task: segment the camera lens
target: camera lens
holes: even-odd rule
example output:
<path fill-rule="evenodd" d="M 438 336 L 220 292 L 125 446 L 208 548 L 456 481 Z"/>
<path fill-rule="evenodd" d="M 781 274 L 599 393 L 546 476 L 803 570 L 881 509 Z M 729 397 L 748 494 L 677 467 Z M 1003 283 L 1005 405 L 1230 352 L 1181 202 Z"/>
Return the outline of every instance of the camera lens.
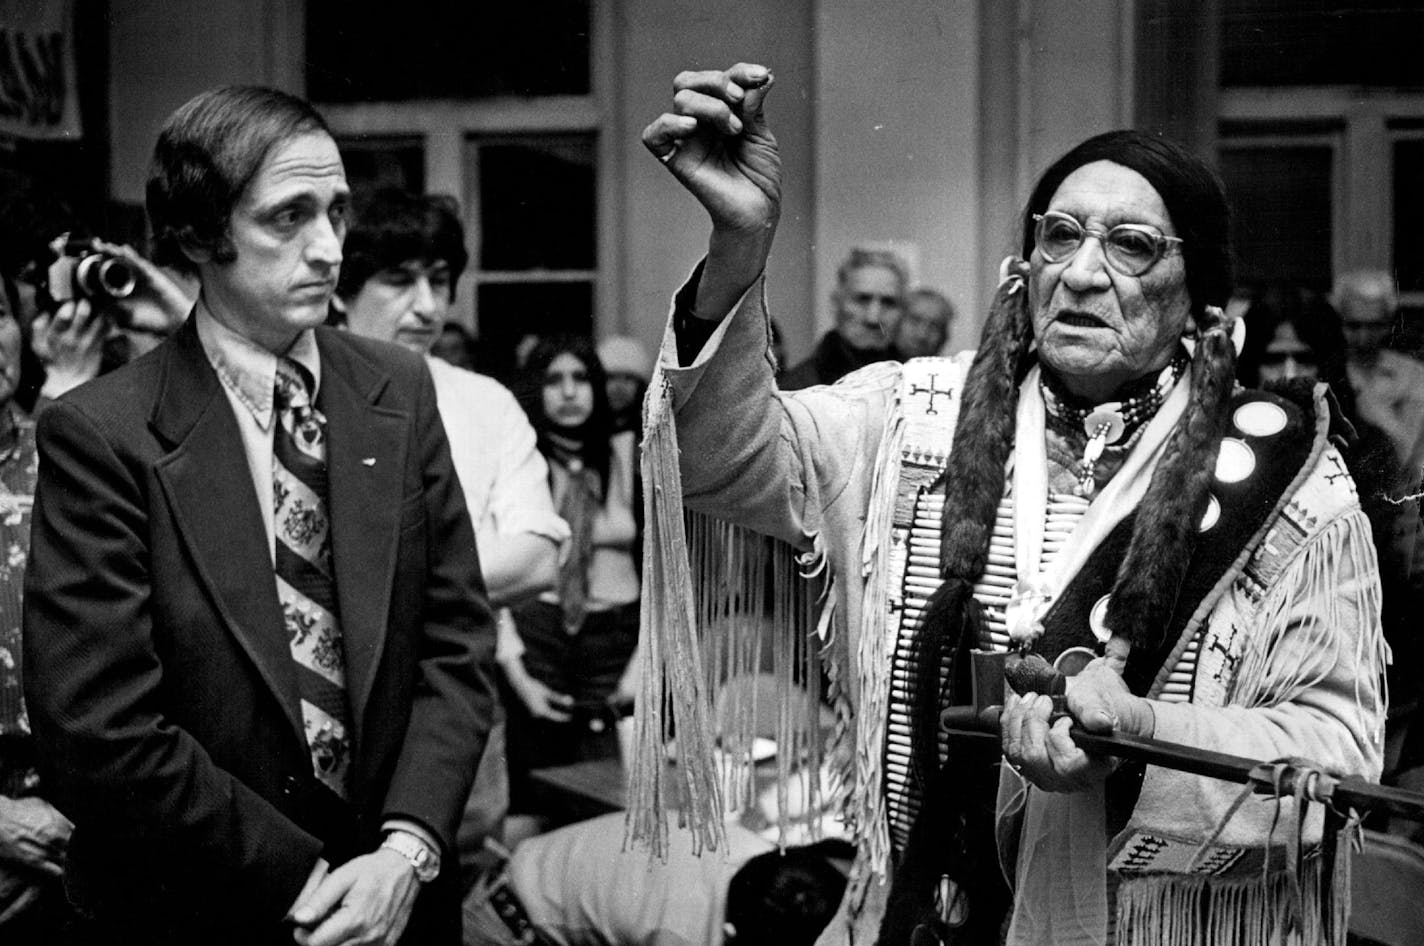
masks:
<path fill-rule="evenodd" d="M 95 252 L 80 260 L 75 270 L 75 284 L 88 296 L 95 299 L 122 299 L 132 294 L 138 284 L 135 271 L 126 261 Z"/>

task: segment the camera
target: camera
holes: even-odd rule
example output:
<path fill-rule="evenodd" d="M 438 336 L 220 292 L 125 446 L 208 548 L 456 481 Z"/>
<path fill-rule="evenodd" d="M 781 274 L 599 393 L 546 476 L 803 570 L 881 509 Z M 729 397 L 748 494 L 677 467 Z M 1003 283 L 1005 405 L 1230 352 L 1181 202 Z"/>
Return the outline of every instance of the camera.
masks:
<path fill-rule="evenodd" d="M 138 273 L 128 261 L 94 248 L 92 241 L 83 239 L 71 239 L 67 233 L 51 243 L 57 257 L 48 269 L 45 288 L 50 298 L 56 305 L 73 300 L 86 299 L 100 303 L 123 299 L 134 293 L 138 283 Z"/>

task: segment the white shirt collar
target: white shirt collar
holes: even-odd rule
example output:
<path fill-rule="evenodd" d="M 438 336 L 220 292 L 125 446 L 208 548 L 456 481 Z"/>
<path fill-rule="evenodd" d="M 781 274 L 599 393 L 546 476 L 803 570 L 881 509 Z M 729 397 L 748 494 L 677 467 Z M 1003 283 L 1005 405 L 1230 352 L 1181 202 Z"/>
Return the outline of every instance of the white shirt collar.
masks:
<path fill-rule="evenodd" d="M 196 308 L 196 330 L 207 357 L 224 385 L 252 414 L 261 429 L 268 430 L 272 422 L 277 356 L 219 322 L 212 314 L 200 295 Z M 284 355 L 300 364 L 310 372 L 313 379 L 312 399 L 314 403 L 321 384 L 320 360 L 313 330 L 308 329 L 301 332 Z"/>

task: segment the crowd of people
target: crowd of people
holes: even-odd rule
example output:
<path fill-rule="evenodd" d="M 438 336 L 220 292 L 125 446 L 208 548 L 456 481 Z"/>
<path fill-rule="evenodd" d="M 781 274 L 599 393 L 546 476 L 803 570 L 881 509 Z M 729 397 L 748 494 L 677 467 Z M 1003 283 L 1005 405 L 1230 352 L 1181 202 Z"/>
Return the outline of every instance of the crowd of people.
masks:
<path fill-rule="evenodd" d="M 521 344 L 510 387 L 480 372 L 479 337 L 452 315 L 469 252 L 454 200 L 390 189 L 352 194 L 335 140 L 309 103 L 250 86 L 203 92 L 171 115 L 156 143 L 147 191 L 148 251 L 91 236 L 57 198 L 17 189 L 0 213 L 0 937 L 7 943 L 728 943 L 1162 943 L 1343 941 L 1348 874 L 1334 867 L 1353 828 L 1296 798 L 1246 801 L 1221 781 L 1083 752 L 1070 725 L 1424 787 L 1424 700 L 1413 616 L 1424 588 L 1418 505 L 1424 461 L 1424 364 L 1397 348 L 1398 298 L 1387 273 L 1346 273 L 1330 295 L 1278 282 L 1233 289 L 1226 193 L 1201 158 L 1158 136 L 1124 130 L 1088 138 L 1037 179 L 975 351 L 948 353 L 956 307 L 888 248 L 855 247 L 836 272 L 829 331 L 792 365 L 760 291 L 780 209 L 781 159 L 761 106 L 774 81 L 763 66 L 680 74 L 673 109 L 650 123 L 642 140 L 705 211 L 711 230 L 705 262 L 678 291 L 657 357 L 631 336 L 536 335 Z M 815 788 L 772 787 L 782 810 L 728 817 L 728 758 L 752 751 L 732 736 L 768 680 L 774 699 L 783 768 Z M 971 650 L 1045 668 L 1005 693 L 997 747 L 940 729 L 940 710 L 969 700 Z M 537 782 L 540 771 L 603 762 L 626 774 L 630 812 L 575 822 Z M 825 789 L 844 838 L 792 846 L 793 795 L 821 817 Z M 692 829 L 665 835 L 665 803 Z"/>

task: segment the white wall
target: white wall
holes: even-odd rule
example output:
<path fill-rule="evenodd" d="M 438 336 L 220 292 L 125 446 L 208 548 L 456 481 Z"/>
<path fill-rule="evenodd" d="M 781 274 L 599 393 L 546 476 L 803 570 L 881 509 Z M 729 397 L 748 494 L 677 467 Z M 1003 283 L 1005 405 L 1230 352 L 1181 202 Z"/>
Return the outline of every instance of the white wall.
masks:
<path fill-rule="evenodd" d="M 837 268 L 851 247 L 864 243 L 887 243 L 908 249 L 918 279 L 945 291 L 960 311 L 952 341 L 956 348 L 972 345 L 980 321 L 975 310 L 983 274 L 977 271 L 980 241 L 978 184 L 979 90 L 978 16 L 974 0 L 821 0 L 816 5 L 816 299 L 818 324 L 823 331 L 830 323 L 829 297 Z"/>
<path fill-rule="evenodd" d="M 976 334 L 991 295 L 998 264 L 1005 254 L 1018 252 L 1019 215 L 1035 178 L 1059 156 L 1092 134 L 1132 124 L 1134 0 L 1024 0 L 1018 3 L 980 0 L 980 150 L 978 194 L 981 212 L 980 289 L 975 322 Z"/>
<path fill-rule="evenodd" d="M 769 303 L 793 353 L 805 350 L 812 336 L 809 313 L 812 307 L 813 177 L 804 171 L 813 165 L 812 132 L 816 109 L 811 48 L 811 0 L 745 0 L 736 4 L 714 5 L 701 0 L 620 3 L 620 41 L 616 56 L 621 79 L 611 131 L 622 144 L 623 172 L 621 199 L 626 246 L 621 262 L 628 310 L 623 324 L 653 349 L 659 340 L 670 296 L 705 250 L 709 228 L 704 212 L 641 145 L 639 135 L 644 126 L 671 106 L 672 79 L 681 70 L 725 68 L 739 61 L 759 62 L 772 69 L 776 82 L 765 111 L 780 145 L 787 170 L 781 218 L 770 272 Z"/>

